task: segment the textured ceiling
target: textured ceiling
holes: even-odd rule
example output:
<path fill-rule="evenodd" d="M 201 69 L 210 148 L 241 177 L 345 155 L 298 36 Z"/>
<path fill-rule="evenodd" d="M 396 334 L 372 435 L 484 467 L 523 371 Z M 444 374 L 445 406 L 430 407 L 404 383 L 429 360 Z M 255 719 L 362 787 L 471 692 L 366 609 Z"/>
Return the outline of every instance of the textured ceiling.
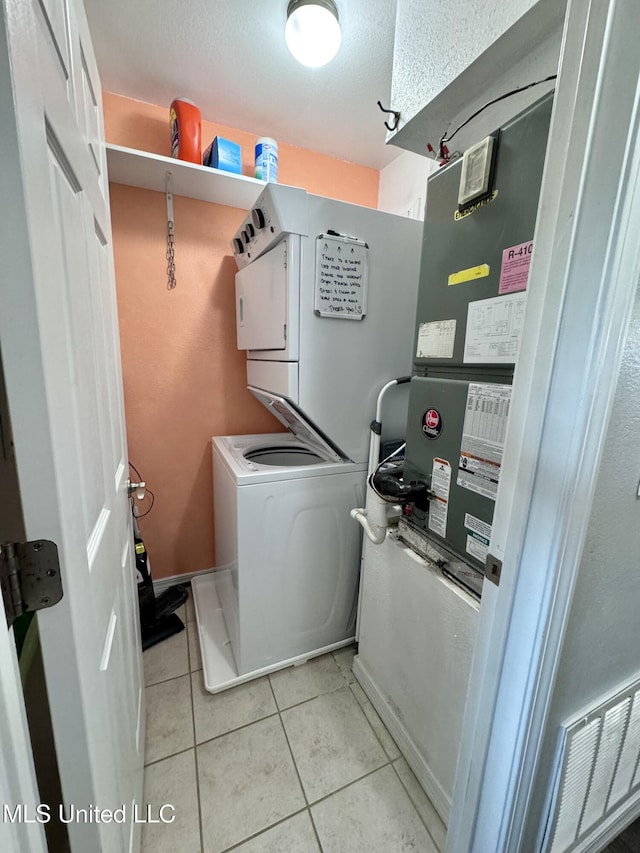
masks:
<path fill-rule="evenodd" d="M 168 106 L 176 95 L 189 98 L 199 105 L 204 118 L 379 169 L 398 156 L 400 150 L 385 145 L 384 117 L 375 103 L 379 98 L 386 107 L 390 95 L 396 0 L 337 0 L 342 30 L 342 46 L 336 58 L 322 69 L 307 69 L 296 62 L 287 50 L 284 40 L 287 0 L 84 0 L 104 89 L 144 101 Z"/>

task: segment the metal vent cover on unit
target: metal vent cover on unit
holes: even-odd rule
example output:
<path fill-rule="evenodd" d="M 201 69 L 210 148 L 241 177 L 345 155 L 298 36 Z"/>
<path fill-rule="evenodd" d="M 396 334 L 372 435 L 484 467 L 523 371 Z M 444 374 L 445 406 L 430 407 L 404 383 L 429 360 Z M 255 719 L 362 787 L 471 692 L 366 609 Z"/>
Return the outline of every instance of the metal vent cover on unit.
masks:
<path fill-rule="evenodd" d="M 597 842 L 608 842 L 612 828 L 640 798 L 640 679 L 579 717 L 562 725 L 552 797 L 544 836 L 540 849 L 542 853 L 568 853 L 598 849 Z"/>

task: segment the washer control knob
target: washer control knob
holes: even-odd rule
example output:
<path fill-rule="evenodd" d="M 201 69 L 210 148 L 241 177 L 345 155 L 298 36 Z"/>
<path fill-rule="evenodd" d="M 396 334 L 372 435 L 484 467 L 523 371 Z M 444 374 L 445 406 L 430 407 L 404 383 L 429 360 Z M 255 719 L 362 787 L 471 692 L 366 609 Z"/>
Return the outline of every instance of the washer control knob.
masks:
<path fill-rule="evenodd" d="M 256 228 L 261 229 L 265 227 L 265 218 L 263 210 L 260 208 L 254 208 L 252 211 L 252 218 Z"/>
<path fill-rule="evenodd" d="M 252 223 L 247 223 L 246 227 L 246 231 L 249 236 L 249 238 L 253 238 L 255 235 L 255 229 Z"/>
<path fill-rule="evenodd" d="M 250 237 L 247 230 L 243 230 L 241 233 L 242 238 L 247 245 L 250 241 Z"/>
<path fill-rule="evenodd" d="M 242 254 L 244 251 L 244 244 L 240 238 L 234 238 L 233 241 L 234 252 L 237 254 Z"/>

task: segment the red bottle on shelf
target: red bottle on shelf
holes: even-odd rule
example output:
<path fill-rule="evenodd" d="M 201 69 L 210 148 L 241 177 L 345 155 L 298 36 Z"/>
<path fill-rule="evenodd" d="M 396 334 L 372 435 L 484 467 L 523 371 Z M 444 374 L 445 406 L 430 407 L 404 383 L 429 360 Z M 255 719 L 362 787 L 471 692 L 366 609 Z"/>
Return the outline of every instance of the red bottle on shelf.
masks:
<path fill-rule="evenodd" d="M 192 101 L 182 98 L 175 98 L 172 103 L 170 109 L 171 141 L 171 156 L 179 159 L 198 164 L 202 164 L 201 133 L 201 114 L 199 109 Z"/>

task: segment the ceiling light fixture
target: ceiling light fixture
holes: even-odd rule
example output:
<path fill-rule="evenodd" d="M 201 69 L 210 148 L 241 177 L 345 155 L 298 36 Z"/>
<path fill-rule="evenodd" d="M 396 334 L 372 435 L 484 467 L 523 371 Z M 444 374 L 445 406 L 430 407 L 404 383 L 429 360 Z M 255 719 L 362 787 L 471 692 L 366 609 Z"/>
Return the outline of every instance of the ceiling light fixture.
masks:
<path fill-rule="evenodd" d="M 341 44 L 341 33 L 336 5 L 332 0 L 290 0 L 287 10 L 287 20 L 285 30 L 285 41 L 290 52 L 301 64 L 314 68 L 323 66 L 335 57 Z"/>

